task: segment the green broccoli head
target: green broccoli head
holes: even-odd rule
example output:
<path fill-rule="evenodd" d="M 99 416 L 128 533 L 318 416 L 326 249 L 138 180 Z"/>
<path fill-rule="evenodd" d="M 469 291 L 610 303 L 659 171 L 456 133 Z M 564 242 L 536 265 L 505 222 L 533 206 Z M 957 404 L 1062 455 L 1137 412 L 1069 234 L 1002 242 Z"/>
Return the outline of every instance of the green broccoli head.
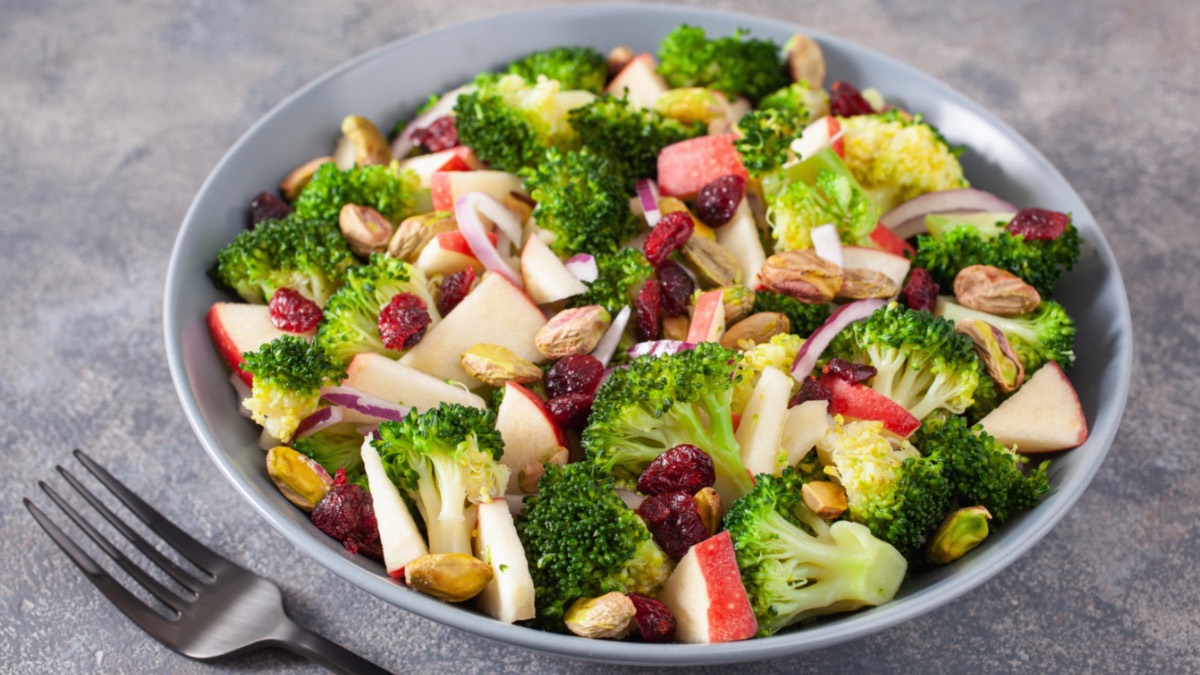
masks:
<path fill-rule="evenodd" d="M 472 518 L 468 518 L 468 511 L 473 504 L 503 497 L 509 477 L 509 468 L 499 461 L 504 449 L 503 441 L 495 426 L 497 417 L 491 410 L 441 402 L 437 407 L 418 414 L 415 409 L 399 422 L 383 422 L 371 444 L 378 452 L 390 479 L 415 503 L 427 530 L 430 553 L 472 553 L 471 540 Z"/>
<path fill-rule="evenodd" d="M 536 624 L 543 629 L 564 632 L 563 616 L 566 609 L 578 598 L 595 597 L 612 591 L 654 594 L 662 586 L 673 567 L 671 560 L 654 542 L 642 519 L 628 508 L 614 490 L 613 479 L 586 462 L 564 465 L 546 464 L 546 472 L 540 480 L 538 493 L 526 497 L 524 511 L 516 518 L 516 528 L 527 557 L 535 586 Z"/>
<path fill-rule="evenodd" d="M 963 268 L 977 264 L 989 265 L 1012 273 L 1034 286 L 1044 298 L 1050 295 L 1063 270 L 1070 270 L 1078 260 L 1081 253 L 1082 240 L 1073 224 L 1068 224 L 1062 235 L 1052 240 L 1026 240 L 1023 235 L 1015 235 L 1003 229 L 984 231 L 974 225 L 964 224 L 950 228 L 939 237 L 924 234 L 918 236 L 917 254 L 913 264 L 927 269 L 937 282 L 944 287 L 952 286 L 954 278 Z"/>
<path fill-rule="evenodd" d="M 424 301 L 433 326 L 441 319 L 429 291 L 423 272 L 418 268 L 399 259 L 377 253 L 372 255 L 369 264 L 353 268 L 348 272 L 345 284 L 329 300 L 314 340 L 335 362 L 346 364 L 358 353 L 372 352 L 398 358 L 402 353 L 388 348 L 381 339 L 378 324 L 379 313 L 398 293 L 410 293 Z"/>
<path fill-rule="evenodd" d="M 741 156 L 743 164 L 752 176 L 758 176 L 776 170 L 787 160 L 790 146 L 793 140 L 800 136 L 805 126 L 805 119 L 790 109 L 772 109 L 756 109 L 743 116 L 737 125 L 742 136 L 733 143 Z"/>
<path fill-rule="evenodd" d="M 348 204 L 372 207 L 392 223 L 398 223 L 415 211 L 415 194 L 419 186 L 419 178 L 410 170 L 401 170 L 397 161 L 387 165 L 356 166 L 342 172 L 334 163 L 330 162 L 320 166 L 293 204 L 297 218 L 319 220 L 337 224 L 342 207 Z"/>
<path fill-rule="evenodd" d="M 806 124 L 811 122 L 827 114 L 830 110 L 828 93 L 821 89 L 812 89 L 806 81 L 799 81 L 788 85 L 762 98 L 758 103 L 757 110 L 778 110 L 791 112 Z"/>
<path fill-rule="evenodd" d="M 893 110 L 884 113 L 838 118 L 843 130 L 843 141 L 846 165 L 884 211 L 927 192 L 969 187 L 958 158 L 962 151 L 962 147 L 951 147 L 938 130 L 918 116 L 906 119 L 899 111 Z"/>
<path fill-rule="evenodd" d="M 599 388 L 583 438 L 586 459 L 614 475 L 623 485 L 633 485 L 649 463 L 666 450 L 683 443 L 695 445 L 711 455 L 716 471 L 716 489 L 727 504 L 749 491 L 752 482 L 741 460 L 739 447 L 732 428 L 732 395 L 738 355 L 714 342 L 703 342 L 692 349 L 669 355 L 635 358 L 627 368 L 616 370 Z"/>
<path fill-rule="evenodd" d="M 806 303 L 788 295 L 766 291 L 756 291 L 751 313 L 768 312 L 777 312 L 788 316 L 790 327 L 790 332 L 802 336 L 807 336 L 820 327 L 829 316 L 831 311 L 829 304 L 820 304 Z"/>
<path fill-rule="evenodd" d="M 731 97 L 741 95 L 757 100 L 788 84 L 788 76 L 781 60 L 779 46 L 771 40 L 746 39 L 747 31 L 739 29 L 729 36 L 709 40 L 702 28 L 689 25 L 681 25 L 665 37 L 658 52 L 659 65 L 658 70 L 672 88 L 685 87 L 706 87 L 718 90 Z"/>
<path fill-rule="evenodd" d="M 623 183 L 608 160 L 585 149 L 575 152 L 563 152 L 553 148 L 547 150 L 536 168 L 520 171 L 530 195 L 537 203 L 533 216 L 538 227 L 554 236 L 550 246 L 555 253 L 562 256 L 584 253 L 598 254 L 615 253 L 637 230 Z"/>
<path fill-rule="evenodd" d="M 605 95 L 582 107 L 572 110 L 569 116 L 571 126 L 577 131 L 585 148 L 609 161 L 612 170 L 621 177 L 627 190 L 632 190 L 637 179 L 657 176 L 657 157 L 663 147 L 701 135 L 707 130 L 701 123 L 686 124 L 663 116 L 656 112 L 630 105 L 626 99 Z"/>
<path fill-rule="evenodd" d="M 868 528 L 858 523 L 841 521 L 830 524 L 813 513 L 803 502 L 801 491 L 804 479 L 789 466 L 781 476 L 757 475 L 754 489 L 733 504 L 723 522 L 732 539 L 743 583 L 758 621 L 760 636 L 769 636 L 793 624 L 818 616 L 883 604 L 894 597 L 907 571 L 907 560 L 897 549 L 872 535 Z"/>
<path fill-rule="evenodd" d="M 1073 349 L 1076 330 L 1074 322 L 1061 304 L 1052 300 L 1043 300 L 1035 310 L 1026 314 L 1013 317 L 1003 317 L 967 308 L 943 297 L 938 302 L 937 313 L 955 324 L 964 319 L 980 319 L 1002 331 L 1027 374 L 1031 375 L 1048 361 L 1055 361 L 1065 368 L 1073 365 L 1075 356 Z"/>
<path fill-rule="evenodd" d="M 878 370 L 870 386 L 899 404 L 920 420 L 939 409 L 959 415 L 974 403 L 974 395 L 984 374 L 970 338 L 956 331 L 954 323 L 923 310 L 916 311 L 893 302 L 874 313 L 864 321 L 853 324 L 837 335 L 830 344 L 829 354 L 852 362 L 869 364 Z"/>
<path fill-rule="evenodd" d="M 363 434 L 359 432 L 357 424 L 342 423 L 333 425 L 302 438 L 296 438 L 291 445 L 294 449 L 317 462 L 332 476 L 339 469 L 343 469 L 349 479 L 353 480 L 364 473 L 361 451 L 364 439 Z"/>
<path fill-rule="evenodd" d="M 328 384 L 337 384 L 346 376 L 345 370 L 333 362 L 321 348 L 298 336 L 284 335 L 264 345 L 256 352 L 244 353 L 243 369 L 253 374 L 252 396 L 243 402 L 255 421 L 264 427 L 270 435 L 284 442 L 289 441 L 302 420 L 317 409 L 319 401 L 319 390 Z"/>
<path fill-rule="evenodd" d="M 910 439 L 925 455 L 935 454 L 943 458 L 944 473 L 950 484 L 953 496 L 960 506 L 985 506 L 997 523 L 1003 523 L 1013 516 L 1033 507 L 1050 488 L 1047 470 L 1050 461 L 1045 461 L 1027 475 L 1021 468 L 1028 460 L 1009 449 L 978 427 L 969 427 L 965 419 L 957 416 L 943 417 L 936 416 L 924 423 Z"/>
<path fill-rule="evenodd" d="M 265 304 L 278 289 L 285 288 L 294 290 L 319 305 L 324 305 L 330 296 L 344 280 L 346 271 L 356 262 L 335 222 L 304 220 L 293 215 L 285 219 L 261 222 L 254 229 L 241 232 L 218 255 L 216 263 L 209 272 L 214 281 L 233 290 L 247 302 Z"/>
<path fill-rule="evenodd" d="M 599 275 L 594 282 L 586 283 L 588 290 L 573 301 L 576 306 L 599 305 L 605 308 L 613 316 L 624 307 L 630 305 L 633 297 L 640 289 L 643 283 L 654 275 L 653 267 L 643 253 L 638 249 L 624 248 L 614 253 L 602 254 L 595 256 Z"/>
<path fill-rule="evenodd" d="M 462 144 L 470 147 L 480 159 L 495 169 L 511 172 L 537 165 L 547 148 L 569 150 L 579 147 L 579 137 L 568 121 L 569 110 L 590 102 L 591 94 L 573 95 L 561 91 L 559 81 L 542 78 L 530 83 L 519 75 L 508 75 L 495 78 L 479 78 L 477 89 L 459 96 L 454 109 L 457 134 Z"/>
<path fill-rule="evenodd" d="M 880 212 L 875 203 L 859 184 L 835 152 L 827 148 L 794 165 L 764 177 L 764 189 L 771 195 L 768 200 L 768 216 L 777 251 L 808 248 L 812 246 L 811 229 L 831 222 L 836 225 L 842 242 L 848 245 L 868 245 L 871 233 L 877 225 Z"/>
<path fill-rule="evenodd" d="M 838 416 L 833 427 L 822 436 L 817 445 L 818 455 L 827 472 L 846 489 L 849 519 L 867 526 L 873 535 L 893 545 L 904 555 L 918 553 L 952 507 L 950 485 L 944 474 L 943 459 L 935 454 L 922 455 L 909 443 L 884 434 L 882 422 L 864 421 L 846 423 Z"/>
<path fill-rule="evenodd" d="M 507 69 L 508 73 L 518 75 L 530 82 L 536 82 L 539 76 L 558 81 L 563 90 L 583 90 L 598 94 L 603 91 L 607 78 L 607 68 L 605 56 L 590 47 L 557 47 L 532 53 L 511 63 Z"/>

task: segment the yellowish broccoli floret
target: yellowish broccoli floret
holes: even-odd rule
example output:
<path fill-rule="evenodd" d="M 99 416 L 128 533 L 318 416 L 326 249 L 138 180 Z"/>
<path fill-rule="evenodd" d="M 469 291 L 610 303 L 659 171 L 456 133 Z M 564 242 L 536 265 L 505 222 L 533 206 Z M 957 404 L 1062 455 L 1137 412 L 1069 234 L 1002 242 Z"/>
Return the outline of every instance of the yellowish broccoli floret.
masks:
<path fill-rule="evenodd" d="M 777 368 L 785 373 L 790 372 L 791 366 L 804 342 L 800 336 L 790 333 L 775 335 L 768 342 L 757 345 L 745 351 L 737 369 L 737 374 L 742 379 L 734 385 L 732 406 L 733 412 L 740 415 L 744 410 L 750 399 L 754 388 L 764 370 L 769 367 Z M 797 392 L 800 384 L 796 383 L 793 388 L 793 395 Z"/>
<path fill-rule="evenodd" d="M 886 113 L 839 118 L 844 134 L 845 162 L 853 174 L 884 211 L 926 192 L 968 187 L 958 157 L 959 151 L 949 145 L 936 129 L 921 120 L 919 116 L 906 120 L 895 110 Z"/>

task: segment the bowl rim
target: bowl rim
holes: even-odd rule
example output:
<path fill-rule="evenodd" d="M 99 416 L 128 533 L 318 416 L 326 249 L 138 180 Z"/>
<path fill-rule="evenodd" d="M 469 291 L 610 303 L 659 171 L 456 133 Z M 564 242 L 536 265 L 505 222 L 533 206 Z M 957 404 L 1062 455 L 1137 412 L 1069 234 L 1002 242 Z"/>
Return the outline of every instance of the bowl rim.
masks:
<path fill-rule="evenodd" d="M 707 19 L 733 21 L 748 18 L 808 34 L 820 42 L 885 60 L 906 75 L 934 86 L 1000 132 L 1024 154 L 1049 171 L 1082 208 L 1075 217 L 1097 222 L 1065 177 L 1029 141 L 981 105 L 939 79 L 873 48 L 782 19 L 724 10 L 657 4 L 608 3 L 523 9 L 489 14 L 423 31 L 393 41 L 345 61 L 293 92 L 250 126 L 225 153 L 203 182 L 185 215 L 171 253 L 164 288 L 163 321 L 167 358 L 172 380 L 189 423 L 213 463 L 260 516 L 293 545 L 342 578 L 374 596 L 423 617 L 501 643 L 573 658 L 611 663 L 668 665 L 717 664 L 762 660 L 832 646 L 890 628 L 951 602 L 998 574 L 1045 536 L 1067 513 L 1092 480 L 1114 440 L 1126 405 L 1132 369 L 1132 326 L 1127 294 L 1116 258 L 1097 224 L 1088 240 L 1103 266 L 1112 276 L 1120 324 L 1114 347 L 1116 359 L 1107 366 L 1114 369 L 1117 399 L 1111 413 L 1092 421 L 1087 442 L 1078 450 L 1095 455 L 1071 483 L 1056 491 L 1057 509 L 1036 508 L 1029 512 L 1023 525 L 1026 535 L 973 569 L 971 575 L 951 575 L 904 599 L 845 617 L 831 623 L 761 639 L 704 645 L 630 643 L 583 639 L 499 622 L 483 615 L 412 592 L 386 577 L 354 564 L 328 547 L 314 545 L 311 533 L 285 518 L 257 495 L 237 471 L 205 420 L 194 395 L 184 359 L 180 327 L 192 317 L 181 317 L 173 300 L 176 291 L 192 280 L 182 278 L 185 234 L 196 218 L 201 198 L 232 160 L 238 148 L 297 99 L 369 61 L 415 42 L 501 19 L 548 15 L 562 18 L 585 17 L 599 11 L 649 15 L 667 13 Z"/>

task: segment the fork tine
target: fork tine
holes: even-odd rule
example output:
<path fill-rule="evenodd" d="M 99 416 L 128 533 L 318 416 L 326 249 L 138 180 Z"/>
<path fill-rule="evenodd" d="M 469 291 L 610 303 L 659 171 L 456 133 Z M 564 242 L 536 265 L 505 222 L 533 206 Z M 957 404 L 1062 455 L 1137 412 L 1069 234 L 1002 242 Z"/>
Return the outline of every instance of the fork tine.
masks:
<path fill-rule="evenodd" d="M 194 594 L 199 592 L 204 583 L 164 555 L 114 513 L 70 472 L 60 465 L 55 468 L 82 497 L 143 554 L 178 582 Z"/>
<path fill-rule="evenodd" d="M 164 586 L 131 560 L 98 531 L 73 507 L 45 482 L 39 480 L 38 485 L 63 512 L 116 563 L 137 582 L 175 612 L 181 612 L 187 603 L 174 592 Z"/>
<path fill-rule="evenodd" d="M 39 525 L 97 588 L 126 615 L 144 630 L 155 635 L 167 621 L 118 582 L 102 568 L 29 499 L 23 498 L 24 505 Z"/>
<path fill-rule="evenodd" d="M 117 498 L 162 539 L 181 553 L 200 569 L 213 576 L 217 568 L 233 564 L 193 538 L 149 505 L 80 449 L 75 449 L 73 453 L 92 475 L 109 489 Z"/>

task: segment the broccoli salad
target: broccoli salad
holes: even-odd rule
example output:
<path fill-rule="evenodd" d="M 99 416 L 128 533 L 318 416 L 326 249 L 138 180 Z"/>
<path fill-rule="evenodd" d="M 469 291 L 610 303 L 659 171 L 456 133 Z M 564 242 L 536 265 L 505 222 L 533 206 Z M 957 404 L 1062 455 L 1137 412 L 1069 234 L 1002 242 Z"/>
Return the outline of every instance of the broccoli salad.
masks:
<path fill-rule="evenodd" d="M 247 416 L 260 426 L 267 472 L 284 496 L 351 553 L 376 558 L 397 583 L 507 622 L 594 639 L 705 643 L 763 637 L 892 600 L 908 576 L 961 558 L 1052 490 L 1046 455 L 1077 447 L 1087 439 L 1087 423 L 1065 370 L 1072 366 L 1075 325 L 1052 291 L 1080 255 L 1081 239 L 1069 215 L 1039 204 L 1014 205 L 968 184 L 956 145 L 922 117 L 862 83 L 827 79 L 820 45 L 801 33 L 782 45 L 741 33 L 715 37 L 687 24 L 665 36 L 656 55 L 616 46 L 607 56 L 584 46 L 538 51 L 440 94 L 385 133 L 377 120 L 349 114 L 330 155 L 309 160 L 249 203 L 247 228 L 219 253 L 209 275 L 232 296 L 210 308 L 208 326 Z"/>

